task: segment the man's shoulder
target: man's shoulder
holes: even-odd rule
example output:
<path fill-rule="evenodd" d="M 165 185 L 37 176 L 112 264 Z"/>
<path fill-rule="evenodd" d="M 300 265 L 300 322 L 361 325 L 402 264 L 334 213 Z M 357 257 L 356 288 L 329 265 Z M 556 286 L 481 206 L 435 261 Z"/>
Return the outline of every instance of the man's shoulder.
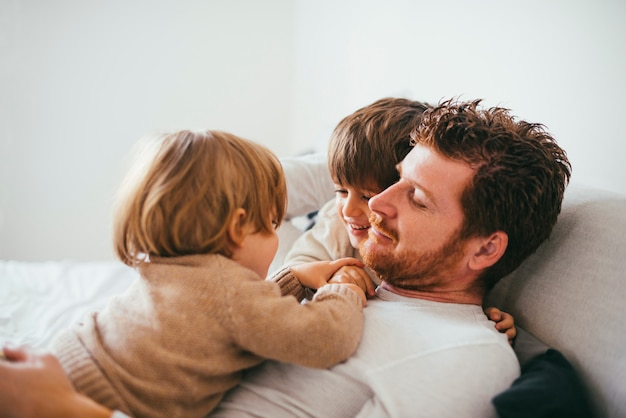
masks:
<path fill-rule="evenodd" d="M 509 362 L 517 363 L 515 355 L 505 335 L 498 332 L 493 322 L 488 320 L 479 306 L 444 303 L 392 296 L 391 299 L 380 300 L 372 300 L 364 311 L 366 316 L 366 325 L 363 337 L 364 352 L 376 352 L 380 346 L 376 341 L 383 339 L 400 342 L 391 349 L 396 359 L 406 357 L 408 362 L 414 356 L 434 356 L 451 351 L 463 352 L 464 347 L 468 347 L 467 356 L 471 357 L 475 353 L 470 347 L 480 347 L 481 352 L 488 352 Z"/>
<path fill-rule="evenodd" d="M 506 389 L 519 374 L 519 363 L 505 336 L 498 333 L 491 322 L 480 318 L 481 307 L 456 307 L 451 304 L 403 303 L 382 301 L 377 304 L 370 304 L 365 311 L 377 305 L 382 315 L 367 316 L 363 339 L 355 357 L 359 365 L 368 365 L 369 370 L 363 373 L 367 385 L 385 408 L 395 409 L 400 413 L 418 406 L 425 416 L 493 416 L 493 407 L 490 402 L 494 395 Z M 447 394 L 448 402 L 441 402 L 442 394 Z"/>

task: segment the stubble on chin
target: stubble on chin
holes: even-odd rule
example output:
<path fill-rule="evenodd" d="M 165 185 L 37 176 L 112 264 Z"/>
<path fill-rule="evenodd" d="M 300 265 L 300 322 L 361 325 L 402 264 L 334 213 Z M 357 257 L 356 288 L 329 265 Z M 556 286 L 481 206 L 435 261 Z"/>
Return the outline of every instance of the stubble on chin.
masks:
<path fill-rule="evenodd" d="M 359 243 L 359 251 L 366 266 L 372 270 L 384 280 L 388 274 L 391 266 L 391 271 L 396 262 L 392 251 L 397 242 L 397 234 L 386 227 L 381 219 L 374 215 L 370 217 L 371 227 L 368 232 L 368 238 Z M 385 239 L 375 233 L 374 229 L 386 237 Z M 388 244 L 384 247 L 377 244 Z"/>

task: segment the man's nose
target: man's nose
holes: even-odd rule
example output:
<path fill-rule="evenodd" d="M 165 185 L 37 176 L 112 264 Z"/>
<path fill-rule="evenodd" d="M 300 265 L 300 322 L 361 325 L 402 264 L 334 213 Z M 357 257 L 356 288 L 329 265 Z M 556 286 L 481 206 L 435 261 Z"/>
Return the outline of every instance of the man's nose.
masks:
<path fill-rule="evenodd" d="M 368 203 L 370 210 L 387 216 L 393 216 L 395 213 L 395 207 L 394 202 L 396 202 L 398 198 L 397 194 L 398 184 L 397 182 L 386 189 L 371 198 Z"/>

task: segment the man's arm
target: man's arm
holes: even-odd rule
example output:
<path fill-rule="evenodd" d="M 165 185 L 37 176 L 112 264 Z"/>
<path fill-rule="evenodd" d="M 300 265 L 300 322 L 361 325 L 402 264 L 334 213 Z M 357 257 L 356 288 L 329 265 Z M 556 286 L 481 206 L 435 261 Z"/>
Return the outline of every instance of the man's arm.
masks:
<path fill-rule="evenodd" d="M 114 416 L 113 411 L 76 392 L 57 359 L 52 354 L 39 352 L 33 349 L 25 347 L 13 348 L 4 346 L 3 351 L 6 360 L 0 360 L 0 416 L 5 417 L 34 418 L 43 416 L 52 418 L 85 417 L 101 418 L 124 417 L 117 412 Z"/>

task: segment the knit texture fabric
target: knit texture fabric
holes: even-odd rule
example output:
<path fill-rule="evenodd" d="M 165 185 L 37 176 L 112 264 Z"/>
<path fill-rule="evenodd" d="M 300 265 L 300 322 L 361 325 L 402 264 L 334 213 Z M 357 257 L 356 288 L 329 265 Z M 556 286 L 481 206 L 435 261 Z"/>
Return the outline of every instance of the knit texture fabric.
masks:
<path fill-rule="evenodd" d="M 122 411 L 132 416 L 203 417 L 217 405 L 225 393 L 240 381 L 242 371 L 258 364 L 267 358 L 318 368 L 326 368 L 345 360 L 353 353 L 359 343 L 363 324 L 361 300 L 356 293 L 342 285 L 326 285 L 317 291 L 312 303 L 300 304 L 304 289 L 288 269 L 279 271 L 272 281 L 264 281 L 258 275 L 235 262 L 219 255 L 196 255 L 173 258 L 154 258 L 139 269 L 141 277 L 123 294 L 113 299 L 103 311 L 89 314 L 68 332 L 60 335 L 53 344 L 53 349 L 77 390 L 110 408 Z"/>

